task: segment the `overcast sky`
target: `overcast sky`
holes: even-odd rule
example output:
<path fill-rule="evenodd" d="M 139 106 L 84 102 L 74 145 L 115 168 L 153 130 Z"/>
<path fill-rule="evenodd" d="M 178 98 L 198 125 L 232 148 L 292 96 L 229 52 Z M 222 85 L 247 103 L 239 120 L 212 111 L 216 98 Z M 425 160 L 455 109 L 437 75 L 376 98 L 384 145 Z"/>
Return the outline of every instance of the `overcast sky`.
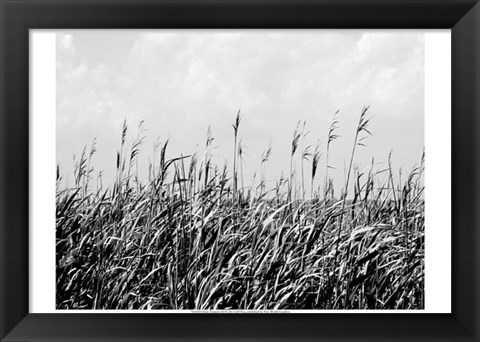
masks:
<path fill-rule="evenodd" d="M 345 165 L 349 159 L 357 121 L 363 106 L 370 105 L 370 130 L 373 135 L 366 140 L 366 147 L 360 149 L 354 162 L 360 166 L 369 166 L 373 156 L 379 169 L 385 167 L 389 152 L 393 149 L 392 162 L 396 170 L 402 168 L 405 173 L 420 161 L 424 145 L 424 34 L 409 31 L 352 33 L 325 31 L 178 30 L 174 31 L 74 32 L 57 33 L 57 162 L 71 186 L 73 178 L 73 154 L 79 156 L 84 146 L 97 138 L 97 152 L 93 162 L 96 172 L 103 170 L 106 181 L 113 178 L 123 119 L 127 118 L 130 139 L 136 136 L 138 123 L 143 120 L 147 138 L 141 152 L 140 167 L 142 172 L 147 171 L 148 159 L 153 159 L 153 141 L 157 138 L 170 140 L 169 158 L 196 152 L 202 155 L 208 126 L 212 129 L 217 164 L 232 163 L 233 137 L 232 124 L 238 109 L 244 114 L 239 133 L 245 147 L 244 171 L 246 184 L 260 167 L 261 154 L 271 144 L 273 153 L 266 167 L 267 181 L 272 185 L 282 172 L 288 174 L 292 135 L 298 120 L 306 120 L 309 132 L 305 144 L 314 144 L 319 138 L 324 152 L 328 129 L 334 112 L 339 110 L 339 139 L 332 144 L 330 165 L 337 169 L 330 172 L 338 185 L 343 184 Z M 324 180 L 325 153 L 320 162 L 319 179 Z"/>

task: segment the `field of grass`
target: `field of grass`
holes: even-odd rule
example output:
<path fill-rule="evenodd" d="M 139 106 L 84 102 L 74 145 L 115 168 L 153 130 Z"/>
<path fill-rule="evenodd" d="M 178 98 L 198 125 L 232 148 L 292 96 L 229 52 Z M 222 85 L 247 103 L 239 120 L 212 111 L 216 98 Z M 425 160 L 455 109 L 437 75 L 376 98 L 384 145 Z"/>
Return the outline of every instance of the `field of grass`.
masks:
<path fill-rule="evenodd" d="M 205 155 L 200 158 L 195 155 L 166 159 L 168 141 L 158 146 L 156 162 L 150 164 L 148 180 L 139 181 L 136 161 L 143 139 L 139 135 L 129 150 L 126 146 L 127 124 L 123 128 L 117 159 L 117 178 L 112 186 L 93 185 L 91 160 L 95 152 L 95 144 L 83 153 L 75 166 L 75 183 L 73 187 L 60 186 L 62 177 L 57 167 L 56 221 L 56 309 L 276 309 L 283 310 L 306 309 L 424 309 L 424 209 L 423 184 L 424 156 L 419 157 L 419 162 L 402 183 L 396 182 L 391 166 L 383 170 L 374 170 L 373 164 L 368 172 L 361 172 L 355 165 L 355 151 L 368 142 L 368 107 L 361 112 L 347 168 L 343 193 L 338 199 L 333 196 L 333 181 L 328 177 L 330 147 L 337 138 L 337 115 L 333 119 L 322 151 L 320 145 L 301 147 L 306 125 L 298 125 L 292 137 L 289 177 L 278 180 L 274 189 L 266 189 L 263 175 L 256 187 L 245 187 L 243 183 L 241 131 L 241 114 L 237 114 L 233 127 L 233 164 L 231 169 L 214 166 L 209 152 L 213 138 L 208 134 Z M 323 185 L 317 188 L 305 189 L 305 176 Z M 294 176 L 294 158 L 301 158 L 300 176 Z M 262 156 L 262 169 L 271 154 L 268 149 Z"/>

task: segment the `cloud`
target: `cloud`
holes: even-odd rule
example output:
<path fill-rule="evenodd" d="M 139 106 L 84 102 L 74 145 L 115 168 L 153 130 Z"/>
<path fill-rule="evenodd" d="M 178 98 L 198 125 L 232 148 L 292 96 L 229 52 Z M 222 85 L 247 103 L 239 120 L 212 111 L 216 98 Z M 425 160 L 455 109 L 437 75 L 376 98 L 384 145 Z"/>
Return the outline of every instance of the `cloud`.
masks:
<path fill-rule="evenodd" d="M 75 52 L 75 48 L 73 43 L 74 39 L 72 35 L 73 34 L 61 34 L 60 37 L 61 47 L 65 50 L 71 53 L 73 53 Z"/>
<path fill-rule="evenodd" d="M 123 118 L 128 117 L 131 127 L 144 119 L 148 137 L 144 149 L 150 154 L 152 141 L 158 136 L 171 139 L 170 150 L 171 155 L 190 152 L 203 144 L 207 127 L 212 125 L 218 158 L 229 160 L 232 146 L 231 123 L 239 107 L 246 114 L 239 132 L 249 152 L 245 168 L 252 174 L 262 153 L 272 139 L 273 153 L 267 173 L 276 178 L 284 167 L 292 133 L 298 120 L 306 120 L 311 133 L 309 143 L 324 139 L 333 113 L 340 108 L 341 136 L 333 148 L 335 152 L 332 162 L 338 169 L 337 178 L 343 177 L 342 166 L 347 154 L 360 110 L 365 105 L 371 105 L 375 132 L 368 150 L 359 152 L 359 163 L 370 161 L 371 157 L 384 158 L 393 147 L 401 163 L 414 163 L 412 155 L 423 149 L 423 35 L 403 32 L 383 34 L 378 33 L 352 34 L 316 31 L 163 31 L 128 36 L 103 34 L 89 35 L 68 34 L 60 36 L 61 45 L 57 52 L 57 136 L 59 161 L 70 164 L 71 153 L 77 152 L 96 135 L 98 143 L 100 169 L 111 167 Z M 407 147 L 401 134 L 404 126 L 412 136 Z"/>

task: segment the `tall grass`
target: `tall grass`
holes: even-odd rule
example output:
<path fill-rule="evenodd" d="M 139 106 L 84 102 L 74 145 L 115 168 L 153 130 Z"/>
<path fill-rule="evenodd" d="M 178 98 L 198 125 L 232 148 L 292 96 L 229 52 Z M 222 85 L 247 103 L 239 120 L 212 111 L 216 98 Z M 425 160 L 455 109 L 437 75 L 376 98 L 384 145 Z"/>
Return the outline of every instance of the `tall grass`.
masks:
<path fill-rule="evenodd" d="M 117 154 L 117 175 L 111 188 L 101 183 L 91 187 L 91 159 L 95 152 L 87 154 L 86 149 L 75 167 L 75 187 L 61 188 L 61 168 L 57 167 L 56 252 L 56 308 L 61 309 L 385 309 L 420 309 L 424 307 L 424 215 L 423 186 L 424 155 L 403 183 L 395 183 L 389 156 L 388 179 L 384 182 L 381 176 L 386 170 L 375 171 L 373 161 L 367 173 L 354 165 L 355 150 L 368 134 L 367 106 L 362 111 L 355 135 L 343 196 L 339 199 L 330 194 L 331 181 L 328 177 L 330 143 L 338 137 L 335 132 L 338 122 L 335 115 L 325 144 L 326 166 L 324 191 L 315 192 L 313 186 L 322 152 L 318 141 L 312 154 L 307 150 L 302 137 L 306 130 L 298 124 L 293 136 L 291 149 L 284 154 L 290 157 L 290 173 L 276 182 L 271 196 L 265 196 L 265 169 L 272 150 L 270 145 L 261 157 L 259 193 L 244 186 L 242 164 L 244 149 L 239 135 L 240 111 L 236 116 L 234 126 L 234 170 L 213 164 L 211 156 L 212 132 L 207 131 L 206 152 L 202 159 L 195 154 L 166 159 L 168 141 L 156 143 L 147 181 L 143 183 L 139 180 L 136 161 L 144 136 L 140 133 L 132 146 L 128 161 L 125 155 L 127 124 L 122 125 L 120 148 Z M 295 196 L 294 158 L 301 142 L 302 197 Z M 305 156 L 312 159 L 310 198 L 306 199 L 303 178 L 303 161 Z M 351 177 L 354 183 L 352 196 L 347 196 Z M 125 170 L 126 159 L 130 167 Z"/>
<path fill-rule="evenodd" d="M 333 141 L 340 137 L 340 136 L 335 133 L 338 128 L 339 123 L 337 117 L 339 111 L 337 110 L 334 114 L 332 121 L 329 128 L 326 147 L 326 162 L 325 177 L 324 198 L 326 202 L 327 201 L 330 193 L 334 193 L 333 192 L 333 186 L 329 177 L 329 169 L 334 167 L 329 165 L 330 147 Z M 333 198 L 333 194 L 331 195 Z"/>

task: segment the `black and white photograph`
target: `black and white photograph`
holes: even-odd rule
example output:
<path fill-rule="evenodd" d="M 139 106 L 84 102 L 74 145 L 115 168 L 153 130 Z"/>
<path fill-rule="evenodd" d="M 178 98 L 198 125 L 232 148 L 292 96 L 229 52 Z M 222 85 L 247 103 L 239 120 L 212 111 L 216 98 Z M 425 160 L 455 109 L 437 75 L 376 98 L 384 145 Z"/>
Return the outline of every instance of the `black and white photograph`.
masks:
<path fill-rule="evenodd" d="M 425 151 L 425 33 L 413 31 L 245 30 L 135 30 L 126 31 L 68 30 L 55 33 L 56 128 L 55 251 L 55 310 L 151 310 L 193 312 L 321 312 L 327 310 L 425 310 L 425 170 L 430 156 Z"/>

